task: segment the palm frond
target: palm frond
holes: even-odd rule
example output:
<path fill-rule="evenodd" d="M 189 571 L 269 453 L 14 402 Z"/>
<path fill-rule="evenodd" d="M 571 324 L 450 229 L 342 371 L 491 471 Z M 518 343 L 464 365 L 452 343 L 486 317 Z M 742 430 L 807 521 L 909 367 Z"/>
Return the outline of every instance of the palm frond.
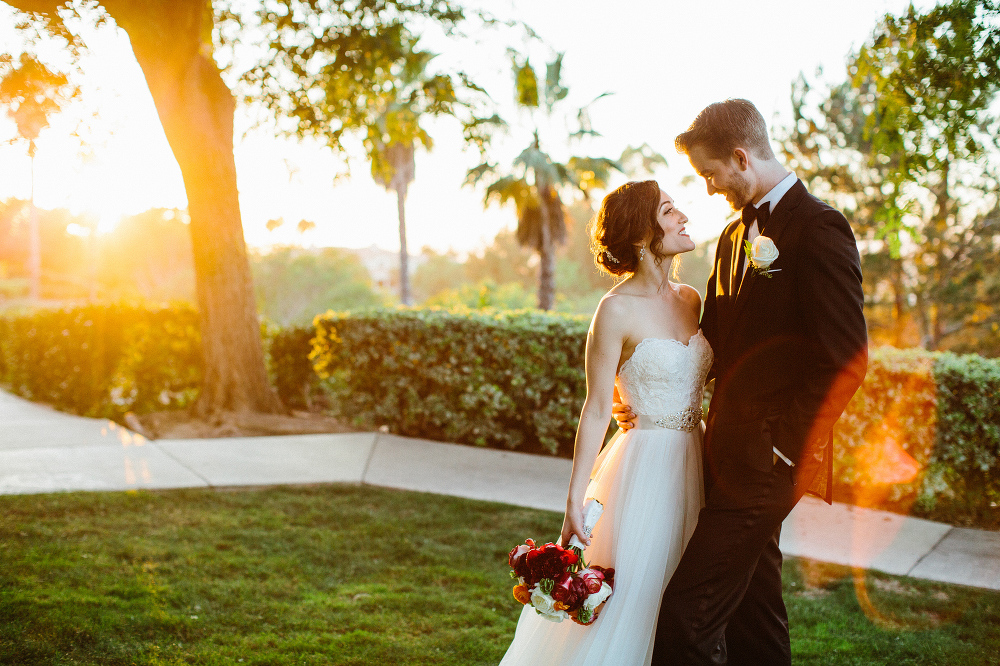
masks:
<path fill-rule="evenodd" d="M 597 157 L 571 157 L 567 162 L 567 169 L 570 175 L 568 180 L 584 194 L 585 198 L 589 198 L 589 192 L 593 189 L 605 189 L 613 171 L 625 172 L 620 162 L 609 158 Z"/>
<path fill-rule="evenodd" d="M 548 63 L 546 69 L 545 102 L 547 110 L 551 113 L 552 109 L 556 102 L 560 101 L 568 95 L 568 89 L 561 84 L 561 70 L 564 53 L 559 53 L 552 62 Z"/>
<path fill-rule="evenodd" d="M 488 185 L 484 197 L 484 206 L 488 207 L 491 202 L 495 202 L 501 206 L 509 202 L 513 202 L 520 216 L 522 211 L 536 203 L 537 199 L 532 187 L 522 178 L 509 175 L 498 179 Z"/>
<path fill-rule="evenodd" d="M 554 167 L 551 158 L 544 152 L 538 148 L 537 136 L 535 142 L 522 151 L 514 161 L 515 167 L 520 167 L 533 173 L 535 180 L 539 183 L 559 184 L 559 180 L 558 173 Z"/>
<path fill-rule="evenodd" d="M 481 180 L 487 176 L 495 173 L 497 165 L 489 162 L 485 162 L 477 166 L 468 170 L 464 184 L 467 186 L 477 186 Z"/>
<path fill-rule="evenodd" d="M 539 199 L 535 199 L 532 203 L 519 212 L 518 223 L 516 231 L 517 240 L 523 247 L 527 247 L 540 252 L 542 248 L 542 212 Z M 549 230 L 553 244 L 561 244 L 565 242 L 567 234 L 566 223 L 566 211 L 556 189 L 548 188 L 547 210 L 549 217 Z"/>
<path fill-rule="evenodd" d="M 658 166 L 667 167 L 667 161 L 664 156 L 656 151 L 646 142 L 637 147 L 630 146 L 626 147 L 618 161 L 622 166 L 622 171 L 629 177 L 645 175 L 651 175 Z"/>

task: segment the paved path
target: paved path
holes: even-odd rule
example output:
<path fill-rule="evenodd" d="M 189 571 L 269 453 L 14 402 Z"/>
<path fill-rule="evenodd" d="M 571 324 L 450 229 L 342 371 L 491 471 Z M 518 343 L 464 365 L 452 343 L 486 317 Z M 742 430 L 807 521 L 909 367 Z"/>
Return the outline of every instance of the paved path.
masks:
<path fill-rule="evenodd" d="M 343 482 L 365 484 L 450 495 L 562 512 L 571 465 L 569 460 L 427 441 L 377 433 L 333 434 L 194 440 L 148 440 L 112 422 L 63 414 L 0 391 L 0 495 L 85 490 L 115 490 Z M 841 504 L 832 507 L 806 497 L 785 521 L 780 548 L 787 554 L 918 578 L 1000 590 L 1000 533 L 958 528 L 935 522 Z"/>

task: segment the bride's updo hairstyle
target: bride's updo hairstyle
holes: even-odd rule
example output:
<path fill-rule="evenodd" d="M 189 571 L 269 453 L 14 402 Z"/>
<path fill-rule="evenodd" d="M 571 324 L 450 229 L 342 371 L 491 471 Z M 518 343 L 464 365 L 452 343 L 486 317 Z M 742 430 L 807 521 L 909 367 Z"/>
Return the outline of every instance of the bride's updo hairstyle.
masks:
<path fill-rule="evenodd" d="M 664 233 L 656 219 L 656 215 L 660 200 L 660 187 L 654 179 L 639 182 L 631 181 L 619 187 L 605 197 L 593 223 L 591 246 L 598 267 L 611 275 L 622 276 L 634 273 L 638 267 L 639 249 L 646 240 L 651 238 L 648 247 L 658 266 L 667 255 L 663 253 L 661 245 Z"/>

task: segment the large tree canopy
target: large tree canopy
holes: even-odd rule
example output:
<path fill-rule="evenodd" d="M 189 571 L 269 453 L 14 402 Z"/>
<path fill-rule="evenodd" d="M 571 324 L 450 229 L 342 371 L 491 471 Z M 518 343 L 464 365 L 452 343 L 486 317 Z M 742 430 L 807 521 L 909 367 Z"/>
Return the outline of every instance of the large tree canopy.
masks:
<path fill-rule="evenodd" d="M 460 120 L 466 140 L 481 149 L 488 138 L 487 129 L 499 123 L 495 114 L 485 113 L 487 96 L 464 72 L 436 70 L 432 65 L 436 55 L 418 46 L 420 39 L 409 26 L 418 15 L 450 30 L 466 19 L 461 9 L 447 2 L 416 4 L 409 2 L 368 3 L 363 2 L 280 0 L 239 19 L 243 24 L 251 24 L 268 37 L 260 59 L 241 76 L 248 103 L 261 108 L 280 133 L 300 138 L 317 138 L 338 154 L 345 151 L 345 140 L 354 137 L 362 143 L 374 180 L 397 195 L 400 245 L 400 299 L 405 306 L 411 303 L 404 199 L 415 176 L 415 152 L 419 146 L 429 150 L 434 143 L 425 126 L 427 117 L 448 115 Z"/>
<path fill-rule="evenodd" d="M 921 13 L 912 8 L 900 16 L 887 15 L 874 32 L 871 40 L 848 60 L 848 80 L 817 92 L 803 78 L 793 86 L 794 124 L 786 130 L 783 143 L 790 165 L 821 194 L 835 199 L 848 213 L 862 242 L 867 296 L 872 326 L 889 330 L 888 340 L 898 345 L 919 344 L 928 348 L 984 349 L 974 342 L 995 337 L 1000 320 L 1000 191 L 997 168 L 1000 151 L 995 103 L 1000 84 L 1000 14 L 995 3 L 972 0 L 957 0 Z"/>
<path fill-rule="evenodd" d="M 166 136 L 181 171 L 187 195 L 205 367 L 204 384 L 195 410 L 202 415 L 218 415 L 228 411 L 278 411 L 283 409 L 268 383 L 238 200 L 233 143 L 235 99 L 216 62 L 213 39 L 229 32 L 216 29 L 222 21 L 239 32 L 241 15 L 225 2 L 216 7 L 208 0 L 100 0 L 96 2 L 49 0 L 4 0 L 11 6 L 28 14 L 31 25 L 65 36 L 73 44 L 72 21 L 112 21 L 127 33 L 151 93 Z M 324 0 L 268 0 L 258 9 L 265 40 L 270 40 L 272 61 L 294 69 L 309 63 L 308 51 L 342 37 L 344 48 L 331 56 L 334 68 L 343 74 L 328 114 L 315 122 L 350 124 L 355 110 L 364 106 L 365 92 L 383 86 L 396 54 L 391 47 L 405 20 L 419 15 L 447 23 L 458 20 L 462 13 L 444 1 L 383 2 Z M 260 92 L 267 96 L 267 74 L 259 74 Z"/>

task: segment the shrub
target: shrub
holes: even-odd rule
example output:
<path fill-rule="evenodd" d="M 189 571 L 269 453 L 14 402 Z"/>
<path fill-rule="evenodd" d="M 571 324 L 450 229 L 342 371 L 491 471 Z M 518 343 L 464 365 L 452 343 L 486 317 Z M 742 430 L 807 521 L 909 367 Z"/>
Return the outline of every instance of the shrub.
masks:
<path fill-rule="evenodd" d="M 586 319 L 531 312 L 504 313 L 460 310 L 398 310 L 357 315 L 331 313 L 317 319 L 317 335 L 312 357 L 319 374 L 324 377 L 338 414 L 369 426 L 384 425 L 401 434 L 474 444 L 538 450 L 570 457 L 578 415 L 585 393 L 583 369 Z M 835 491 L 839 500 L 960 523 L 1000 527 L 997 509 L 1000 490 L 1000 362 L 918 350 L 872 349 L 866 380 L 845 411 L 836 428 Z"/>
<path fill-rule="evenodd" d="M 835 491 L 837 499 L 868 506 L 894 505 L 902 509 L 910 506 L 918 499 L 935 445 L 937 410 L 933 372 L 934 354 L 919 349 L 905 350 L 878 348 L 871 351 L 865 381 L 849 404 L 837 424 L 835 434 Z"/>
<path fill-rule="evenodd" d="M 272 382 L 279 397 L 287 407 L 302 409 L 311 409 L 316 399 L 322 395 L 319 379 L 314 370 L 310 357 L 315 333 L 313 328 L 289 327 L 275 331 L 269 335 L 269 372 Z"/>
<path fill-rule="evenodd" d="M 399 309 L 352 314 L 332 312 L 316 318 L 315 328 L 267 329 L 271 378 L 282 400 L 290 407 L 312 408 L 325 402 L 336 415 L 365 427 L 387 426 L 400 434 L 454 442 L 571 456 L 579 411 L 585 396 L 584 359 L 587 318 L 530 311 Z M 836 426 L 835 497 L 864 506 L 893 509 L 953 523 L 1000 527 L 1000 362 L 971 355 L 879 348 L 872 351 L 866 380 Z M 0 381 L 20 395 L 73 413 L 119 419 L 126 411 L 144 412 L 188 406 L 194 399 L 202 376 L 196 311 L 190 307 L 87 306 L 70 310 L 17 311 L 0 315 Z"/>
<path fill-rule="evenodd" d="M 16 393 L 29 399 L 49 404 L 58 409 L 88 416 L 118 418 L 128 411 L 144 412 L 188 405 L 194 398 L 201 379 L 200 342 L 196 311 L 188 306 L 153 308 L 96 305 L 60 310 L 42 310 L 0 316 L 0 380 Z"/>
<path fill-rule="evenodd" d="M 567 454 L 572 449 L 579 409 L 585 396 L 583 361 L 588 318 L 531 311 L 403 309 L 374 311 L 362 314 L 329 313 L 316 319 L 317 336 L 312 358 L 319 375 L 325 379 L 338 415 L 364 423 L 387 426 L 401 434 L 455 442 Z"/>
<path fill-rule="evenodd" d="M 923 500 L 924 508 L 938 515 L 948 516 L 951 523 L 963 515 L 977 524 L 1000 527 L 1000 442 L 1000 362 L 975 355 L 956 356 L 950 352 L 936 355 L 934 374 L 938 389 L 938 439 L 931 462 L 929 477 L 934 484 L 927 487 Z"/>

